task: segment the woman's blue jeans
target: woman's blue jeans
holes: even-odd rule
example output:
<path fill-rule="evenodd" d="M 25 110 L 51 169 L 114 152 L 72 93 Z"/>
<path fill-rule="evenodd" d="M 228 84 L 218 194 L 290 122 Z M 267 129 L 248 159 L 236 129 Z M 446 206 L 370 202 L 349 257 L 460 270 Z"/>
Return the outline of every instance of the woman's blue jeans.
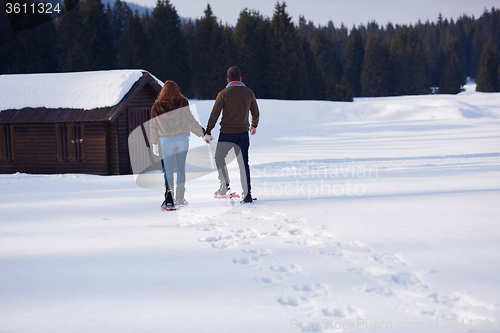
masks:
<path fill-rule="evenodd" d="M 160 138 L 162 152 L 164 164 L 164 176 L 165 180 L 168 184 L 170 189 L 173 190 L 174 180 L 174 170 L 177 174 L 176 184 L 178 188 L 185 188 L 186 176 L 185 168 L 187 155 L 189 147 L 189 141 L 181 140 L 172 140 L 172 138 Z"/>

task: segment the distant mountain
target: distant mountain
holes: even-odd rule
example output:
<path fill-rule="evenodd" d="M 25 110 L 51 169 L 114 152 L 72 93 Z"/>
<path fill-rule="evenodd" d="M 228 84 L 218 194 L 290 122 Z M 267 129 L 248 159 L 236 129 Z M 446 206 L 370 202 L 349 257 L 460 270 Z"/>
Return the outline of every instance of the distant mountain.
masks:
<path fill-rule="evenodd" d="M 150 14 L 151 13 L 153 9 L 153 7 L 149 7 L 137 4 L 132 2 L 127 1 L 123 1 L 126 2 L 128 7 L 132 10 L 132 12 L 138 11 L 140 15 L 145 14 L 146 10 L 148 10 Z M 111 7 L 112 7 L 115 1 L 116 0 L 102 0 L 102 2 L 105 6 L 109 3 Z"/>
<path fill-rule="evenodd" d="M 155 7 L 150 7 L 137 4 L 132 2 L 127 1 L 123 1 L 126 2 L 128 7 L 133 11 L 134 13 L 136 9 L 139 13 L 141 15 L 145 14 L 146 10 L 148 10 L 150 14 L 151 14 L 154 8 Z M 112 7 L 115 1 L 116 0 L 101 0 L 105 7 L 109 3 L 111 7 Z M 186 18 L 180 17 L 181 23 L 183 24 L 191 20 L 190 18 Z"/>

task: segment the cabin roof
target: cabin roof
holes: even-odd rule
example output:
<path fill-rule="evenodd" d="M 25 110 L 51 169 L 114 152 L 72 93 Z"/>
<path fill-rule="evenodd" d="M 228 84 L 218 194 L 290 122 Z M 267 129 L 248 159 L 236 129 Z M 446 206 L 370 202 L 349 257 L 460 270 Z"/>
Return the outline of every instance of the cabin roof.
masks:
<path fill-rule="evenodd" d="M 87 121 L 113 121 L 129 102 L 145 84 L 149 84 L 155 91 L 160 92 L 163 83 L 145 70 L 110 70 L 108 71 L 99 71 L 64 73 L 8 75 L 0 75 L 0 90 L 2 97 L 0 101 L 0 123 L 68 122 Z"/>

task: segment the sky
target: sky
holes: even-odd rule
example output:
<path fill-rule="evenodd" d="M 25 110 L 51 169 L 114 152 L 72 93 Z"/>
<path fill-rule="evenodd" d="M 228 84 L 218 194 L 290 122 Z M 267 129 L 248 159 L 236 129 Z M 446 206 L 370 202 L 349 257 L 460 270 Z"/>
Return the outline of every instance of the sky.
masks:
<path fill-rule="evenodd" d="M 435 23 L 440 12 L 444 18 L 455 19 L 465 14 L 479 18 L 487 7 L 488 11 L 493 7 L 500 8 L 500 0 L 370 0 L 286 0 L 287 10 L 294 22 L 298 22 L 299 15 L 304 16 L 307 21 L 313 21 L 315 25 L 326 25 L 331 20 L 337 28 L 343 23 L 348 28 L 354 26 L 365 25 L 369 22 L 375 21 L 380 25 L 385 25 L 390 22 L 394 24 L 412 24 L 417 23 L 419 19 L 423 22 L 427 20 Z M 263 16 L 272 17 L 276 1 L 264 0 L 243 1 L 239 0 L 170 0 L 181 17 L 190 18 L 202 18 L 208 2 L 210 4 L 215 16 L 224 23 L 235 26 L 241 11 L 246 8 L 259 11 Z M 132 2 L 151 7 L 155 6 L 157 0 L 130 0 Z"/>

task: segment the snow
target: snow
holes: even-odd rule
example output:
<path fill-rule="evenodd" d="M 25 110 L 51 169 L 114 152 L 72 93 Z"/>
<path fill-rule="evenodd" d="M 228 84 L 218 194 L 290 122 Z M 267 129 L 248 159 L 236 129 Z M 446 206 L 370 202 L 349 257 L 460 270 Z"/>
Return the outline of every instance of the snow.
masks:
<path fill-rule="evenodd" d="M 98 71 L 63 73 L 9 75 L 0 75 L 0 91 L 2 91 L 2 98 L 0 102 L 0 110 L 31 108 L 59 108 L 82 109 L 87 110 L 117 105 L 142 76 L 145 71 L 141 70 L 112 70 L 108 71 Z"/>
<path fill-rule="evenodd" d="M 47 175 L 0 175 L 0 332 L 331 332 L 418 331 L 453 332 L 499 332 L 500 229 L 498 225 L 500 190 L 500 93 L 480 94 L 469 84 L 467 91 L 455 96 L 431 96 L 356 99 L 353 103 L 259 100 L 262 122 L 251 141 L 250 156 L 254 194 L 258 199 L 253 205 L 234 205 L 211 198 L 218 184 L 214 173 L 189 181 L 186 196 L 191 204 L 175 212 L 161 212 L 162 190 L 148 190 L 136 186 L 135 176 Z M 207 121 L 213 101 L 193 101 L 203 124 Z M 240 191 L 236 162 L 230 163 L 233 189 Z"/>

